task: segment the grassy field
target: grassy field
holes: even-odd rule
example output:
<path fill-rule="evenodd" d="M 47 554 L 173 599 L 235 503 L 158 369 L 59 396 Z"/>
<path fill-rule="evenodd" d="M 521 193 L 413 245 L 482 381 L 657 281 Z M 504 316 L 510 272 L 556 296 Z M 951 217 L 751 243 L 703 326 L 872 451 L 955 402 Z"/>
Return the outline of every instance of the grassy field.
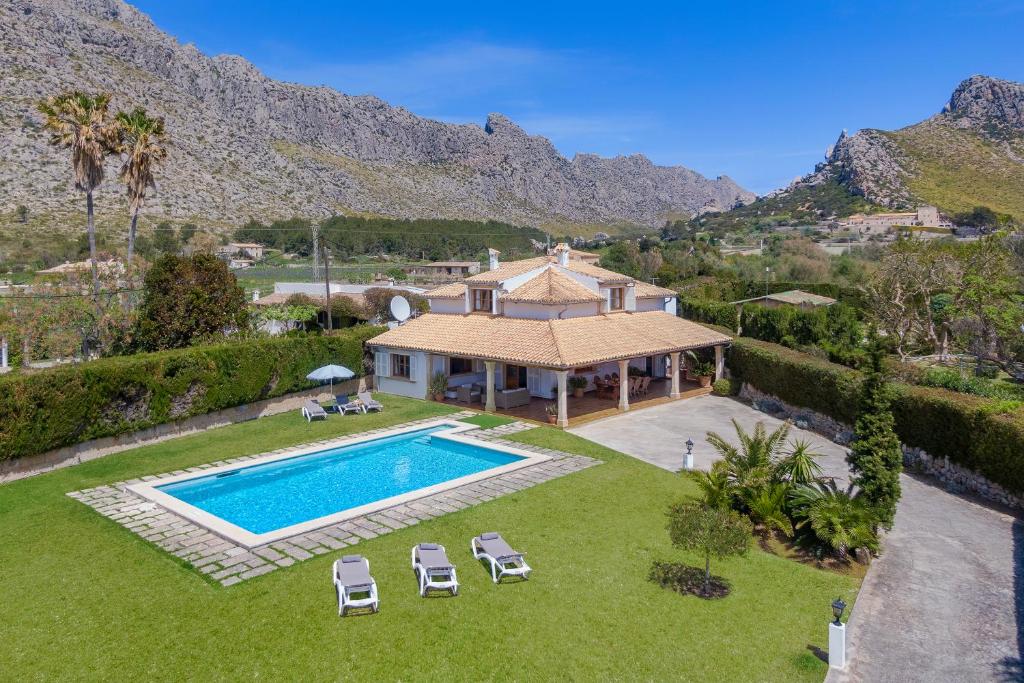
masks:
<path fill-rule="evenodd" d="M 918 197 L 948 212 L 968 211 L 976 206 L 986 206 L 998 212 L 1012 214 L 1019 220 L 1024 219 L 1024 167 L 1011 157 L 1024 154 L 1024 142 L 997 144 L 972 132 L 938 124 L 926 122 L 888 134 L 914 162 L 918 173 L 907 179 L 908 188 Z"/>
<path fill-rule="evenodd" d="M 515 434 L 517 440 L 590 455 L 605 461 L 602 465 L 360 544 L 357 551 L 369 557 L 382 597 L 380 614 L 339 619 L 329 575 L 332 553 L 226 589 L 216 586 L 166 554 L 63 494 L 80 488 L 449 412 L 448 406 L 388 397 L 386 413 L 308 424 L 296 414 L 284 414 L 156 444 L 0 487 L 0 670 L 7 679 L 154 680 L 324 679 L 431 680 L 587 679 L 820 681 L 826 667 L 809 650 L 825 647 L 829 602 L 839 594 L 851 602 L 857 582 L 752 549 L 748 557 L 713 563 L 713 571 L 732 582 L 733 595 L 713 603 L 671 593 L 645 580 L 653 560 L 700 561 L 669 546 L 663 515 L 668 504 L 694 491 L 688 481 L 563 432 L 543 427 Z M 493 528 L 526 552 L 535 573 L 531 581 L 494 586 L 484 568 L 474 563 L 468 549 L 470 536 Z M 420 599 L 408 564 L 411 545 L 428 540 L 443 543 L 460 570 L 460 596 Z"/>

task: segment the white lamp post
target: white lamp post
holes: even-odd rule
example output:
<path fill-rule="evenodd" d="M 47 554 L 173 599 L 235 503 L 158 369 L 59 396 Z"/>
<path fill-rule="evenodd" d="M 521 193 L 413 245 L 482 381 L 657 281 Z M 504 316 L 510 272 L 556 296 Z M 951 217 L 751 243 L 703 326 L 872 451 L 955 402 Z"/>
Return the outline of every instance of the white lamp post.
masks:
<path fill-rule="evenodd" d="M 685 443 L 687 450 L 684 456 L 684 470 L 693 470 L 693 458 L 692 449 L 694 444 L 690 438 Z"/>
<path fill-rule="evenodd" d="M 829 666 L 839 669 L 845 668 L 846 660 L 846 626 L 841 620 L 843 613 L 846 608 L 846 603 L 838 597 L 832 604 L 833 615 L 836 619 L 829 626 Z"/>

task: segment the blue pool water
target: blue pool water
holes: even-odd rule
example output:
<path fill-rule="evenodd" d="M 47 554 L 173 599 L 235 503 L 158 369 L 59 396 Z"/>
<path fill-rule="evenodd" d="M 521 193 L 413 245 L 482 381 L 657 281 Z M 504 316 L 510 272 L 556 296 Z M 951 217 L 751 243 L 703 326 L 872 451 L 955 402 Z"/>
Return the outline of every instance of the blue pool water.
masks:
<path fill-rule="evenodd" d="M 451 427 L 440 426 L 353 445 L 339 447 L 265 464 L 243 467 L 220 474 L 204 476 L 156 487 L 161 491 L 253 533 L 265 533 L 521 460 L 519 456 L 430 436 Z"/>

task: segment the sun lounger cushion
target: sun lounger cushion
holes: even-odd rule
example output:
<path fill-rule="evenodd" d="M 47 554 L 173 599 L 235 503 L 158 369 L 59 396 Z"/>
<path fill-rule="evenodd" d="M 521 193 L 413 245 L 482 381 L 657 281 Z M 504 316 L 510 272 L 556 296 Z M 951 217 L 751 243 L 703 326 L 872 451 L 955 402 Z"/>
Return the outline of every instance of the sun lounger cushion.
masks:
<path fill-rule="evenodd" d="M 438 545 L 433 543 L 421 543 L 418 547 L 422 550 L 438 550 Z"/>
<path fill-rule="evenodd" d="M 431 549 L 424 549 L 421 545 L 419 555 L 420 564 L 429 569 L 446 569 L 451 567 L 451 564 L 444 552 L 437 548 Z"/>
<path fill-rule="evenodd" d="M 496 539 L 501 536 L 496 532 L 487 532 L 482 534 L 478 537 L 482 540 L 487 540 Z"/>
<path fill-rule="evenodd" d="M 507 544 L 508 543 L 498 535 L 498 538 L 492 539 L 486 539 L 480 538 L 480 544 L 486 553 L 497 559 L 520 556 L 522 554 L 517 552 Z"/>
<path fill-rule="evenodd" d="M 362 562 L 363 559 L 361 555 L 346 555 L 342 557 L 342 563 L 355 563 Z"/>
<path fill-rule="evenodd" d="M 342 583 L 349 588 L 368 587 L 374 583 L 368 571 L 366 564 L 361 556 L 345 556 L 339 566 L 339 572 Z M 349 560 L 348 557 L 356 557 L 356 561 Z"/>

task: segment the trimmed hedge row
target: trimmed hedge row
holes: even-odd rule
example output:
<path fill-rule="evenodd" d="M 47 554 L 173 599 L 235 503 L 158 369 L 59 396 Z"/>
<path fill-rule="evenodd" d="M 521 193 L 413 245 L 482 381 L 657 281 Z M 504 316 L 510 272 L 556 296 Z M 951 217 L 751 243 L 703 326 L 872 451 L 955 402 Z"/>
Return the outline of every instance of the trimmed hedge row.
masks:
<path fill-rule="evenodd" d="M 382 331 L 380 327 L 358 326 L 331 336 L 283 337 L 110 358 L 31 373 L 21 373 L 0 377 L 0 461 L 24 457 L 94 439 L 127 433 L 169 422 L 282 395 L 315 386 L 304 377 L 314 368 L 331 362 L 361 371 L 364 341 Z"/>
<path fill-rule="evenodd" d="M 894 384 L 895 394 L 892 408 L 896 424 L 896 432 L 904 444 L 921 449 L 936 457 L 947 457 L 950 461 L 979 473 L 1017 495 L 1024 493 L 1024 412 L 1018 410 L 1001 414 L 997 401 L 936 388 Z M 814 410 L 849 425 L 855 423 L 861 376 L 857 371 L 773 344 L 747 338 L 739 338 L 733 341 L 728 357 L 730 371 L 736 380 L 747 383 L 790 404 Z"/>
<path fill-rule="evenodd" d="M 734 340 L 727 359 L 732 377 L 773 395 L 792 405 L 809 408 L 849 425 L 855 423 L 861 375 L 852 369 L 771 343 L 742 337 Z"/>
<path fill-rule="evenodd" d="M 704 299 L 685 298 L 680 295 L 678 302 L 680 316 L 693 321 L 712 324 L 727 328 L 733 333 L 739 328 L 739 313 L 738 308 L 735 304 Z"/>

